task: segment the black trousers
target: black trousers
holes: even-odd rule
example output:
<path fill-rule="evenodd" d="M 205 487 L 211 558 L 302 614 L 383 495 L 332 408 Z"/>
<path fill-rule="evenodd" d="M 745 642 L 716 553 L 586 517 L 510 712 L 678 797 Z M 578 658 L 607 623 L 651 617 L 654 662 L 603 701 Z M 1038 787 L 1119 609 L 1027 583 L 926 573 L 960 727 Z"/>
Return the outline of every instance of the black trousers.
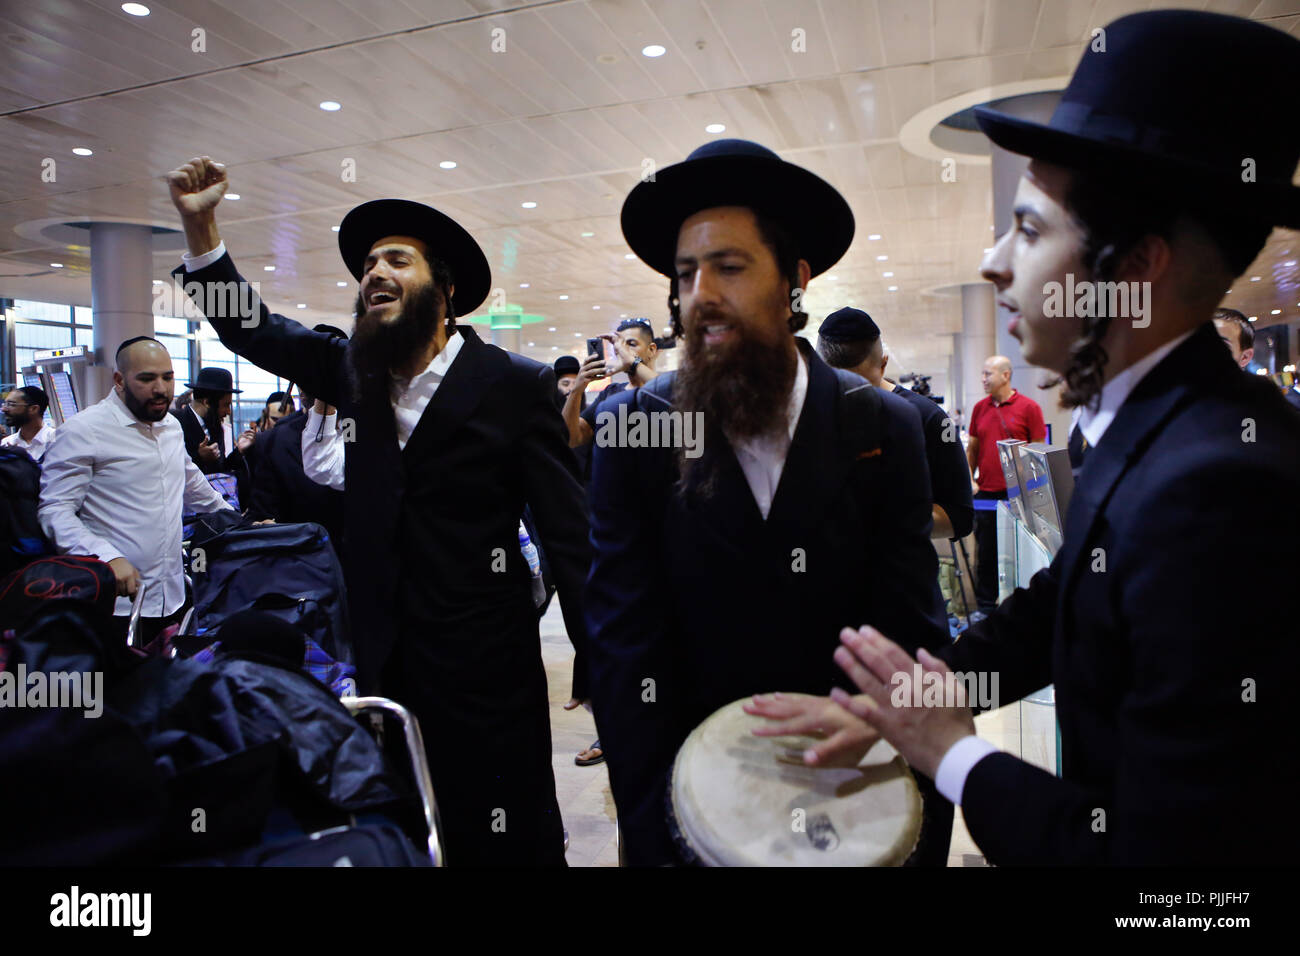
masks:
<path fill-rule="evenodd" d="M 996 608 L 998 601 L 998 590 L 997 511 L 976 509 L 975 513 L 974 530 L 976 539 L 977 561 L 975 576 L 975 595 L 978 609 L 986 612 Z M 978 491 L 974 497 L 980 500 L 1007 500 L 1006 490 L 998 492 Z"/>

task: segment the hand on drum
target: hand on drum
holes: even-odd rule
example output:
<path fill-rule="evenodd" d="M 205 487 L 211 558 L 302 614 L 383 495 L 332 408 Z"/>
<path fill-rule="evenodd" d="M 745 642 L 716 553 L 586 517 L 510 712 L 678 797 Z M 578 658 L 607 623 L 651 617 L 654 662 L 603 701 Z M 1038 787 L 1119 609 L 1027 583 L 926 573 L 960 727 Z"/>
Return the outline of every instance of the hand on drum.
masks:
<path fill-rule="evenodd" d="M 841 634 L 842 646 L 835 651 L 834 659 L 864 693 L 853 697 L 836 687 L 830 697 L 846 710 L 866 721 L 900 752 L 912 767 L 933 779 L 939 764 L 950 747 L 962 738 L 975 733 L 973 714 L 965 701 L 964 688 L 960 681 L 943 682 L 954 691 L 953 706 L 914 706 L 912 702 L 920 696 L 920 688 L 913 695 L 910 684 L 918 662 L 923 673 L 930 672 L 946 675 L 950 672 L 945 663 L 921 648 L 915 660 L 900 647 L 873 628 L 866 626 L 857 631 L 846 627 Z M 891 699 L 897 685 L 896 674 L 906 675 L 904 706 L 896 706 Z"/>
<path fill-rule="evenodd" d="M 880 739 L 880 734 L 867 723 L 851 714 L 829 698 L 795 693 L 776 693 L 756 696 L 742 707 L 749 714 L 766 718 L 773 723 L 756 728 L 753 733 L 759 736 L 779 736 L 794 735 L 821 738 L 819 742 L 804 751 L 804 763 L 815 766 L 856 767 L 870 748 Z"/>

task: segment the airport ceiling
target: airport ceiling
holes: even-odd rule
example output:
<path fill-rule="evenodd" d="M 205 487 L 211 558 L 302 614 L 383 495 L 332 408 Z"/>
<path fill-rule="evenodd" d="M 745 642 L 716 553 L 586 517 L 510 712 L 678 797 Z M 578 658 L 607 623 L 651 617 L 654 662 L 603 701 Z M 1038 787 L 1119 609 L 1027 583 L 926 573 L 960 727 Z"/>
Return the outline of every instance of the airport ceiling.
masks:
<path fill-rule="evenodd" d="M 232 255 L 272 306 L 309 324 L 349 315 L 355 288 L 338 255 L 334 227 L 353 204 L 391 195 L 428 202 L 460 220 L 482 244 L 507 302 L 543 319 L 524 328 L 525 353 L 547 361 L 629 314 L 666 324 L 666 281 L 630 255 L 617 222 L 622 200 L 648 166 L 663 167 L 715 136 L 755 139 L 829 180 L 849 198 L 858 222 L 853 248 L 835 268 L 811 284 L 806 301 L 815 323 L 850 302 L 874 314 L 902 369 L 941 370 L 960 322 L 960 297 L 933 291 L 977 280 L 981 251 L 993 242 L 990 166 L 961 159 L 954 182 L 943 181 L 941 160 L 906 148 L 906 123 L 971 93 L 1063 86 L 1092 29 L 1126 13 L 1166 4 L 1117 0 L 417 0 L 146 0 L 148 16 L 132 16 L 112 0 L 42 0 L 0 7 L 0 296 L 91 304 L 89 246 L 52 240 L 40 231 L 47 223 L 104 219 L 177 225 L 161 175 L 192 156 L 205 153 L 227 164 L 238 201 L 223 202 L 219 222 Z M 1282 230 L 1226 300 L 1267 324 L 1300 316 L 1300 235 Z M 1250 16 L 1300 37 L 1300 0 L 1217 0 L 1179 4 Z M 162 251 L 154 256 L 154 278 L 164 278 L 180 254 Z"/>

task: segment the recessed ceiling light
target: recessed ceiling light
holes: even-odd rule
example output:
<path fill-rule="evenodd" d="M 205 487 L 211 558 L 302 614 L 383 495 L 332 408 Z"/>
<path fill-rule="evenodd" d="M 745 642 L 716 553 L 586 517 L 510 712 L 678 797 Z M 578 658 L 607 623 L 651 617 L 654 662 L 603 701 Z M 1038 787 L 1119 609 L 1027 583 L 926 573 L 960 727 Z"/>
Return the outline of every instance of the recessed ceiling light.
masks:
<path fill-rule="evenodd" d="M 566 294 L 558 296 L 560 300 L 566 300 L 570 297 Z"/>
<path fill-rule="evenodd" d="M 345 281 L 337 281 L 336 283 L 337 287 L 345 287 L 349 284 Z"/>
<path fill-rule="evenodd" d="M 155 279 L 151 281 L 156 285 L 160 284 L 163 284 L 163 280 L 158 279 Z"/>
<path fill-rule="evenodd" d="M 530 283 L 525 282 L 519 284 L 520 289 L 521 288 L 528 288 L 530 287 Z"/>
<path fill-rule="evenodd" d="M 129 2 L 121 4 L 121 9 L 126 13 L 133 16 L 140 17 L 148 16 L 151 10 L 146 6 L 139 3 Z"/>
<path fill-rule="evenodd" d="M 1297 265 L 1297 260 L 1289 260 L 1282 263 L 1286 267 L 1293 267 Z"/>
<path fill-rule="evenodd" d="M 879 234 L 870 234 L 867 238 L 871 241 L 879 240 L 883 237 Z"/>
<path fill-rule="evenodd" d="M 624 254 L 624 258 L 627 260 L 634 260 L 637 256 L 633 253 Z"/>
<path fill-rule="evenodd" d="M 1250 281 L 1254 282 L 1261 281 L 1261 277 L 1259 276 L 1252 276 L 1251 278 L 1250 276 Z"/>
<path fill-rule="evenodd" d="M 336 225 L 331 227 L 333 232 L 339 232 L 340 230 L 340 225 Z"/>
<path fill-rule="evenodd" d="M 606 65 L 612 64 L 618 61 L 618 55 L 606 53 L 597 56 L 597 62 Z"/>
<path fill-rule="evenodd" d="M 1249 316 L 1249 321 L 1253 322 L 1257 321 L 1258 316 Z"/>
<path fill-rule="evenodd" d="M 529 347 L 533 347 L 535 346 L 535 342 L 530 341 L 528 344 Z"/>
<path fill-rule="evenodd" d="M 270 272 L 274 272 L 277 268 L 273 265 L 263 266 L 264 271 Z"/>
<path fill-rule="evenodd" d="M 554 327 L 549 327 L 548 330 L 550 332 L 556 332 L 558 328 Z"/>
<path fill-rule="evenodd" d="M 581 236 L 585 238 L 594 236 L 594 232 L 589 231 L 581 232 Z"/>
<path fill-rule="evenodd" d="M 445 160 L 439 163 L 440 168 L 445 169 L 453 169 L 457 167 L 457 163 L 455 161 Z"/>
<path fill-rule="evenodd" d="M 224 199 L 237 201 L 241 199 L 241 195 L 236 193 L 227 193 L 224 197 Z"/>
<path fill-rule="evenodd" d="M 600 305 L 593 305 L 592 308 L 594 310 L 598 310 L 600 309 Z"/>
<path fill-rule="evenodd" d="M 627 313 L 621 313 L 620 316 L 620 318 L 628 318 Z"/>
<path fill-rule="evenodd" d="M 341 104 L 335 101 L 324 101 L 319 104 L 319 108 L 324 111 L 337 111 L 341 109 Z"/>
<path fill-rule="evenodd" d="M 896 285 L 892 285 L 888 287 L 888 291 L 894 292 L 893 291 L 898 291 L 898 287 Z"/>
<path fill-rule="evenodd" d="M 522 208 L 528 209 L 537 208 L 537 203 L 533 201 L 526 201 L 521 203 Z"/>
<path fill-rule="evenodd" d="M 1270 311 L 1272 315 L 1276 315 L 1281 314 L 1282 310 L 1278 309 L 1274 309 Z"/>
<path fill-rule="evenodd" d="M 303 309 L 307 308 L 307 304 L 305 303 L 298 303 L 296 308 Z"/>
<path fill-rule="evenodd" d="M 709 124 L 705 127 L 706 132 L 713 134 L 724 132 L 726 128 L 725 124 L 717 123 Z"/>
<path fill-rule="evenodd" d="M 82 156 L 89 156 L 93 155 L 93 151 L 91 149 L 84 147 L 76 147 L 71 150 L 75 155 Z"/>
<path fill-rule="evenodd" d="M 582 333 L 580 332 L 575 332 L 574 335 L 576 337 L 582 337 Z"/>
<path fill-rule="evenodd" d="M 886 271 L 882 273 L 882 277 L 890 278 L 894 276 L 894 272 L 890 271 Z"/>
<path fill-rule="evenodd" d="M 878 262 L 879 261 L 887 261 L 888 257 L 887 255 L 879 255 L 876 257 Z"/>
<path fill-rule="evenodd" d="M 655 58 L 666 54 L 666 48 L 661 45 L 653 44 L 643 47 L 641 52 L 645 57 Z"/>
<path fill-rule="evenodd" d="M 53 268 L 63 268 L 64 264 L 56 262 L 52 262 L 48 265 Z"/>

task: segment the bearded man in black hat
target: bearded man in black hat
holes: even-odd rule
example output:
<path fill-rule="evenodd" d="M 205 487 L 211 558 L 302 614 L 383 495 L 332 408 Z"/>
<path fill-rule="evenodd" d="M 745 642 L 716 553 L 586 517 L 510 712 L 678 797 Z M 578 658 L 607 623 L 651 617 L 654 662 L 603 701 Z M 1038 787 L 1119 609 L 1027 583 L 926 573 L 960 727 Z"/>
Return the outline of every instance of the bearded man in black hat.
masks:
<path fill-rule="evenodd" d="M 929 479 L 919 415 L 905 400 L 873 388 L 858 376 L 830 369 L 797 333 L 808 320 L 800 305 L 808 280 L 837 262 L 851 242 L 855 223 L 847 203 L 829 184 L 753 142 L 726 139 L 708 144 L 631 191 L 622 210 L 623 235 L 642 260 L 670 279 L 670 313 L 685 354 L 682 367 L 605 402 L 613 417 L 675 413 L 703 423 L 703 444 L 648 448 L 596 436 L 590 497 L 595 554 L 586 597 L 595 719 L 607 755 L 627 861 L 638 866 L 676 861 L 665 813 L 665 783 L 677 749 L 694 726 L 735 699 L 778 688 L 823 695 L 838 678 L 830 657 L 844 621 L 891 622 L 914 643 L 936 651 L 948 641 L 932 545 Z M 947 855 L 952 806 L 933 799 L 936 811 L 921 858 L 940 863 Z"/>
<path fill-rule="evenodd" d="M 547 692 L 529 570 L 518 544 L 517 529 L 526 504 L 544 544 L 575 647 L 585 643 L 578 597 L 589 562 L 581 484 L 554 397 L 555 378 L 551 368 L 481 342 L 471 327 L 454 322 L 480 305 L 490 290 L 490 268 L 478 244 L 454 220 L 423 204 L 393 199 L 368 202 L 348 212 L 339 229 L 339 244 L 345 264 L 359 282 L 354 335 L 349 342 L 269 312 L 259 299 L 251 316 L 207 314 L 225 346 L 334 406 L 354 427 L 345 462 L 345 564 L 362 692 L 382 692 L 409 707 L 421 722 L 451 865 L 563 865 L 564 837 L 554 788 Z M 225 169 L 202 156 L 168 174 L 172 199 L 182 217 L 190 253 L 183 269 L 204 302 L 220 301 L 219 283 L 242 282 L 216 229 L 214 210 L 228 187 Z"/>
<path fill-rule="evenodd" d="M 832 694 L 959 802 L 972 837 L 992 864 L 1230 865 L 1291 862 L 1299 846 L 1279 804 L 1295 791 L 1293 681 L 1300 661 L 1294 627 L 1294 591 L 1300 568 L 1294 545 L 1300 529 L 1300 422 L 1270 382 L 1240 374 L 1211 321 L 1222 294 L 1259 254 L 1274 224 L 1300 228 L 1300 191 L 1290 183 L 1300 155 L 1300 126 L 1282 119 L 1300 79 L 1300 42 L 1269 26 L 1219 14 L 1155 10 L 1118 19 L 1086 51 L 1050 122 L 1044 126 L 980 107 L 976 119 L 995 144 L 1033 158 L 1015 197 L 1014 224 L 982 262 L 1028 360 L 1063 376 L 1065 402 L 1076 410 L 1069 448 L 1078 470 L 1062 547 L 1053 562 L 944 653 L 917 656 L 926 673 L 999 673 L 1004 704 L 1054 682 L 1062 757 L 1058 778 L 975 737 L 970 707 L 894 708 L 888 691 L 892 676 L 916 667 L 901 632 L 846 630 L 837 658 L 864 695 Z M 1069 279 L 1077 290 L 1096 282 L 1148 284 L 1147 306 L 1140 316 L 1110 305 L 1060 314 L 1045 304 Z M 1247 618 L 1235 602 L 1218 600 L 1225 556 L 1249 555 L 1252 600 Z M 1288 503 L 1261 523 L 1250 513 L 1249 500 Z M 837 743 L 815 748 L 822 757 L 846 757 Z M 797 717 L 768 731 L 790 731 L 808 718 Z"/>

